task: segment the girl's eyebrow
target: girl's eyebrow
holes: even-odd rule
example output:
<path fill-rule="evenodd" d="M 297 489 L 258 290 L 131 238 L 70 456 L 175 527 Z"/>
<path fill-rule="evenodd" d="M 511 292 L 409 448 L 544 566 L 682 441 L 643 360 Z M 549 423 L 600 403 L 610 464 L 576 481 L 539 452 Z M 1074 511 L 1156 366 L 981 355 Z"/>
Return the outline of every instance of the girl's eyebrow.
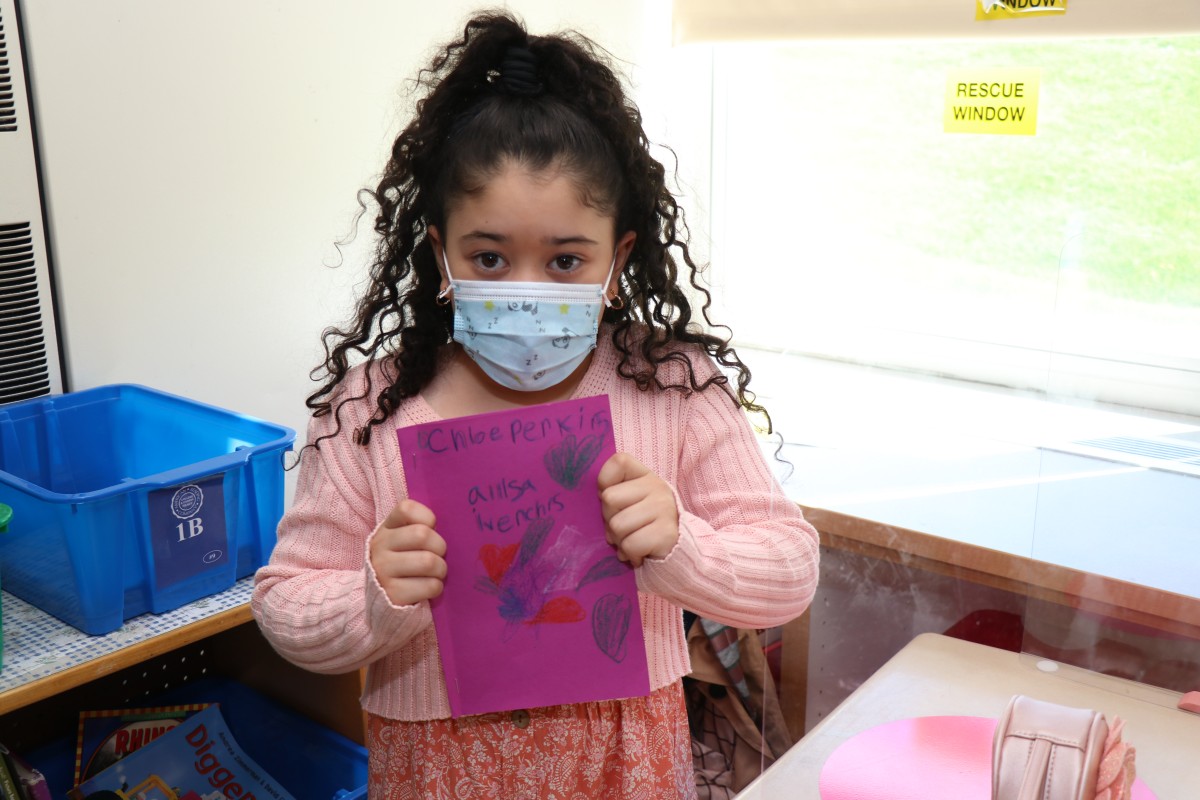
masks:
<path fill-rule="evenodd" d="M 599 245 L 598 242 L 582 235 L 576 235 L 565 237 L 547 237 L 542 240 L 546 243 L 558 246 L 569 244 Z"/>
<path fill-rule="evenodd" d="M 463 241 L 480 240 L 492 241 L 500 243 L 504 243 L 508 241 L 508 237 L 502 234 L 480 230 L 476 230 L 465 234 L 461 237 Z"/>
<path fill-rule="evenodd" d="M 500 243 L 507 243 L 511 239 L 507 235 L 499 233 L 481 230 L 475 230 L 465 234 L 461 237 L 462 241 L 481 240 Z M 582 235 L 573 235 L 560 237 L 543 237 L 543 243 L 555 246 L 574 244 L 591 245 L 598 245 L 598 242 Z"/>

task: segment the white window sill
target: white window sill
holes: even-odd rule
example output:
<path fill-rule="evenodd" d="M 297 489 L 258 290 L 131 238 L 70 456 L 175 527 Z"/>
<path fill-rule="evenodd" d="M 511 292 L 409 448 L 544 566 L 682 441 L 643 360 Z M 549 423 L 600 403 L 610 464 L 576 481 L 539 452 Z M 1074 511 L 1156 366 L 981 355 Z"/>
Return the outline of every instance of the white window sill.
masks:
<path fill-rule="evenodd" d="M 1149 467 L 1150 461 L 1114 452 L 1103 459 L 1072 443 L 1114 437 L 1155 440 L 1200 451 L 1200 418 L 1078 403 L 1057 402 L 1029 393 L 759 351 L 742 350 L 754 373 L 752 385 L 785 440 L 782 456 L 795 468 L 778 465 L 788 495 L 803 504 L 1190 596 L 1200 596 L 1200 582 L 1192 553 L 1200 526 L 1200 470 L 1186 463 L 1169 469 Z"/>

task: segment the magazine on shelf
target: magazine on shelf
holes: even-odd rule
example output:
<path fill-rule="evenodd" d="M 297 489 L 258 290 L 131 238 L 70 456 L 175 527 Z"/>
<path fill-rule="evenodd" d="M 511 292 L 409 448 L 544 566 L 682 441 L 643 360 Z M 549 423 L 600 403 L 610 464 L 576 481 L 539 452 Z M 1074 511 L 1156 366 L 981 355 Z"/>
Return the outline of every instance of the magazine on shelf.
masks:
<path fill-rule="evenodd" d="M 205 708 L 207 704 L 195 704 L 123 709 L 87 710 L 80 713 L 77 732 L 73 780 L 76 785 L 107 768 L 175 727 L 192 714 Z"/>
<path fill-rule="evenodd" d="M 23 800 L 23 796 L 18 787 L 9 751 L 4 745 L 0 744 L 0 800 Z"/>
<path fill-rule="evenodd" d="M 242 750 L 227 727 L 218 705 L 213 704 L 193 714 L 173 728 L 96 775 L 85 780 L 68 793 L 69 800 L 225 800 L 232 797 L 241 800 L 294 800 L 293 796 L 284 789 Z"/>
<path fill-rule="evenodd" d="M 7 749 L 4 745 L 0 744 L 0 754 L 17 791 L 20 800 L 53 800 L 44 775 L 27 761 L 22 756 Z"/>

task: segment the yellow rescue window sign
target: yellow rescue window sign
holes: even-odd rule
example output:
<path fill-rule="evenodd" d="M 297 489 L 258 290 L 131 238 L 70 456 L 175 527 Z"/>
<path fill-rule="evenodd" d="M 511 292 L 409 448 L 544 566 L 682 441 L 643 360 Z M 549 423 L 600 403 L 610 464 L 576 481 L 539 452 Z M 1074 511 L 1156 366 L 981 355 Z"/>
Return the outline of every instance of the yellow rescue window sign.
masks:
<path fill-rule="evenodd" d="M 1065 14 L 1067 9 L 1067 0 L 976 0 L 976 20 L 994 20 Z"/>
<path fill-rule="evenodd" d="M 969 133 L 1023 135 L 1036 135 L 1040 70 L 1033 68 L 1010 68 L 1006 69 L 984 69 L 954 70 L 947 77 L 945 98 L 944 131 L 948 133 Z"/>

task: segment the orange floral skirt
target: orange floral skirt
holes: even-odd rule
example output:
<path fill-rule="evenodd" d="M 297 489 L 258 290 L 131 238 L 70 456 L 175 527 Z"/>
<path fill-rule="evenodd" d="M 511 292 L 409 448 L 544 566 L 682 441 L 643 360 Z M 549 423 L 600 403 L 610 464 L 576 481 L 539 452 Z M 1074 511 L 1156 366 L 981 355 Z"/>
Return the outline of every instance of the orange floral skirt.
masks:
<path fill-rule="evenodd" d="M 369 800 L 402 800 L 432 798 L 515 800 L 593 800 L 597 798 L 693 800 L 696 796 L 690 737 L 681 681 L 640 698 L 549 707 L 424 722 L 406 722 L 368 715 Z"/>

